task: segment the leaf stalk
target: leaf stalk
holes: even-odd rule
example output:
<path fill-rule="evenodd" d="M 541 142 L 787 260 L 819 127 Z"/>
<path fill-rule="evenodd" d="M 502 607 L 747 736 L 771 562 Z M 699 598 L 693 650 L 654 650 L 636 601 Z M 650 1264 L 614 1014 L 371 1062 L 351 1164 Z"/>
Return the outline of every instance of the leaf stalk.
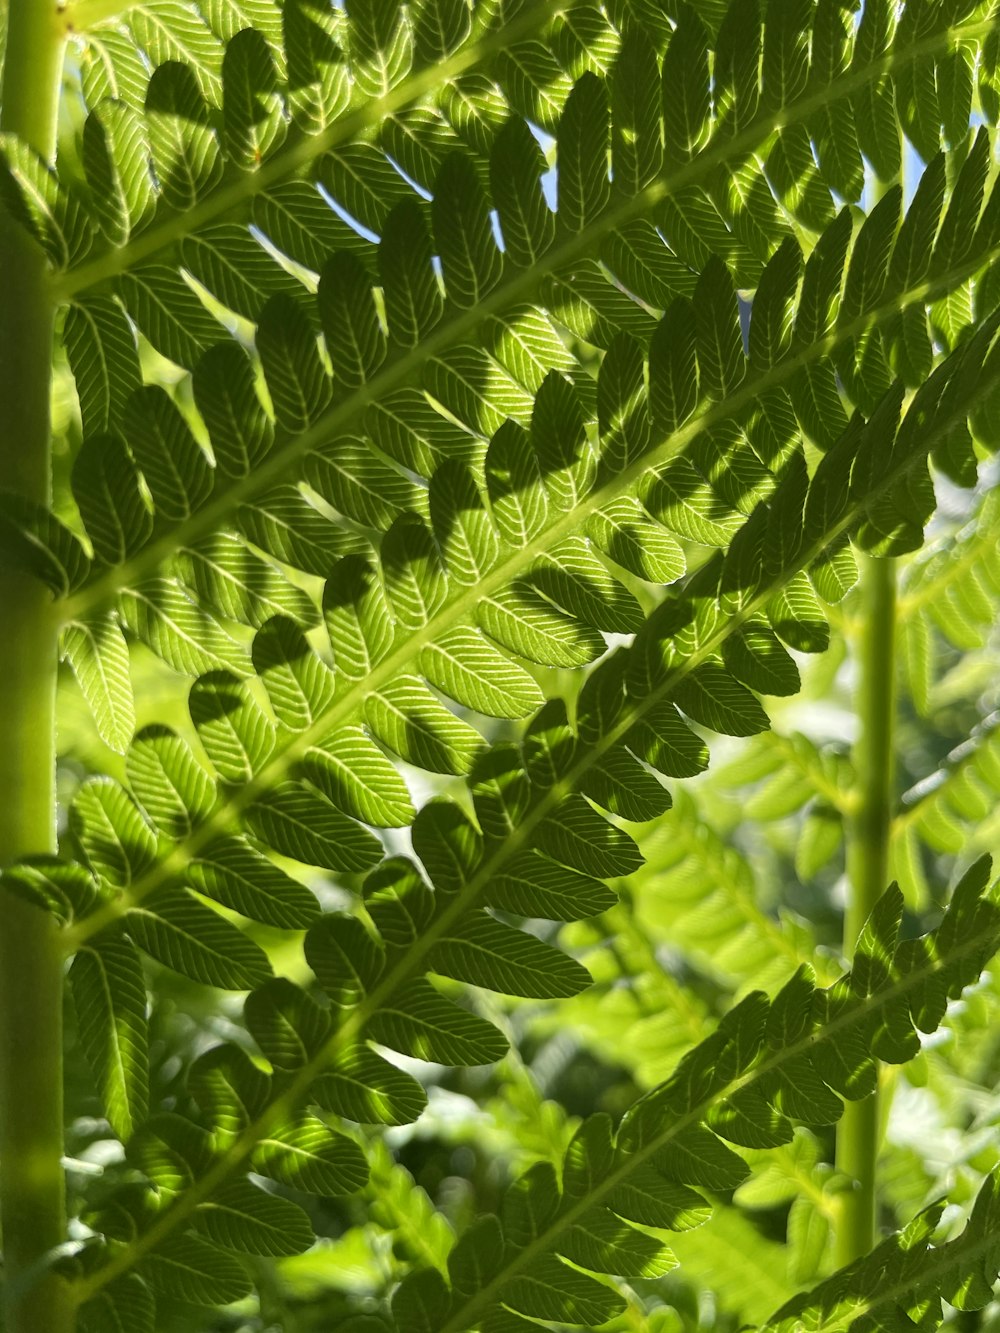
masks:
<path fill-rule="evenodd" d="M 864 556 L 861 571 L 862 614 L 857 653 L 859 675 L 856 696 L 860 732 L 857 748 L 857 803 L 848 827 L 847 870 L 848 889 L 844 928 L 844 952 L 851 958 L 866 920 L 887 885 L 894 774 L 896 599 L 896 569 L 894 559 Z M 836 1160 L 838 1168 L 854 1181 L 854 1188 L 842 1196 L 835 1245 L 838 1268 L 870 1252 L 876 1240 L 877 1164 L 880 1134 L 879 1092 L 861 1101 L 848 1104 L 838 1129 Z"/>
<path fill-rule="evenodd" d="M 9 1333 L 69 1333 L 75 1324 L 63 1281 L 48 1266 L 48 1255 L 65 1240 L 64 1180 L 62 1166 L 62 957 L 54 921 L 44 911 L 0 892 L 0 1203 L 5 1255 L 4 1326 Z M 55 852 L 55 693 L 58 653 L 58 625 L 48 592 L 40 582 L 10 568 L 0 558 L 0 602 L 4 621 L 0 644 L 4 761 L 0 769 L 0 866 L 23 856 Z M 43 255 L 15 222 L 0 210 L 0 267 L 4 289 L 0 314 L 0 487 L 42 504 L 50 503 L 50 384 L 54 309 Z M 10 0 L 5 64 L 0 104 L 0 129 L 18 134 L 47 159 L 54 155 L 65 29 L 56 7 L 41 0 Z"/>

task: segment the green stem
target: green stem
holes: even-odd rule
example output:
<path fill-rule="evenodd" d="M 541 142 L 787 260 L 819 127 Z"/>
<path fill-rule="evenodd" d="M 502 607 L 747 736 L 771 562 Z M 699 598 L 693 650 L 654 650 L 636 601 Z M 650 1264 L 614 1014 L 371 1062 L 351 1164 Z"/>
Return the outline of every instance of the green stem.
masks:
<path fill-rule="evenodd" d="M 45 1267 L 47 1254 L 66 1239 L 62 1167 L 62 965 L 54 923 L 47 913 L 0 892 L 0 1218 L 3 1226 L 6 1333 L 69 1333 L 75 1321 L 64 1295 L 65 1284 Z M 0 774 L 0 866 L 22 856 L 55 851 L 55 685 L 57 665 L 57 624 L 46 588 L 0 561 L 0 604 L 5 614 L 0 649 L 4 754 Z M 0 214 L 0 267 L 4 288 L 0 316 L 0 487 L 43 504 L 50 499 L 50 383 L 54 308 L 43 255 L 15 223 Z M 0 128 L 20 136 L 48 159 L 54 154 L 65 31 L 55 4 L 39 0 L 10 0 L 4 77 L 0 105 Z"/>
<path fill-rule="evenodd" d="M 856 757 L 859 776 L 855 807 L 849 826 L 847 861 L 848 895 L 843 946 L 849 960 L 865 922 L 888 883 L 888 852 L 892 813 L 895 688 L 896 573 L 893 559 L 863 558 L 861 629 L 858 650 L 857 712 L 860 728 Z M 837 1265 L 842 1266 L 869 1252 L 875 1243 L 877 1195 L 876 1164 L 880 1144 L 878 1092 L 860 1102 L 848 1102 L 837 1132 L 837 1166 L 854 1181 L 854 1188 L 842 1196 L 842 1208 L 836 1237 Z"/>

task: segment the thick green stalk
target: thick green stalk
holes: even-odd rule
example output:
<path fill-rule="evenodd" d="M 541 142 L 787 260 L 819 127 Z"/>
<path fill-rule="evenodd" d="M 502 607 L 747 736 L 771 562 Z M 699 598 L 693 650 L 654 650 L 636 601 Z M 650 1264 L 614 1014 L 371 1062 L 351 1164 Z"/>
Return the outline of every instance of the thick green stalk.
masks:
<path fill-rule="evenodd" d="M 861 588 L 861 623 L 857 654 L 858 680 L 856 696 L 860 733 L 856 749 L 858 784 L 848 831 L 847 870 L 848 891 L 843 948 L 849 960 L 866 919 L 888 884 L 888 855 L 892 810 L 894 756 L 896 573 L 893 559 L 863 557 Z M 844 1194 L 836 1238 L 837 1263 L 840 1267 L 869 1252 L 875 1243 L 877 1195 L 876 1167 L 879 1144 L 878 1092 L 862 1101 L 847 1103 L 837 1134 L 837 1167 L 854 1181 L 854 1189 Z"/>
<path fill-rule="evenodd" d="M 53 919 L 36 908 L 0 892 L 0 1219 L 3 1227 L 6 1331 L 15 1333 L 69 1333 L 75 1323 L 60 1280 L 45 1270 L 46 1254 L 65 1240 L 64 1189 L 62 1166 L 62 970 Z M 0 864 L 55 848 L 55 697 L 57 630 L 47 589 L 0 562 L 0 606 L 3 610 L 3 632 L 0 636 L 0 681 L 4 753 L 0 771 Z M 43 257 L 14 223 L 0 214 L 0 273 L 3 285 L 0 324 L 0 488 L 46 504 L 50 493 L 50 390 L 53 308 Z M 42 0 L 10 0 L 7 45 L 0 108 L 0 128 L 18 134 L 47 158 L 53 155 L 65 33 L 55 4 Z"/>

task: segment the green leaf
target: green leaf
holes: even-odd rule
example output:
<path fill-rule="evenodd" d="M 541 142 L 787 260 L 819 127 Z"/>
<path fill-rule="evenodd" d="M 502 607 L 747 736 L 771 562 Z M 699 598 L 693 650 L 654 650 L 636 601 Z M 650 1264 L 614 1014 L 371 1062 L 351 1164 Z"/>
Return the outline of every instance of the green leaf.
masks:
<path fill-rule="evenodd" d="M 661 816 L 671 805 L 671 794 L 659 781 L 657 777 L 645 770 L 626 748 L 618 744 L 610 750 L 589 771 L 580 783 L 581 791 L 609 812 L 629 821 L 641 822 Z"/>
<path fill-rule="evenodd" d="M 611 149 L 613 178 L 616 188 L 629 195 L 634 195 L 654 178 L 660 169 L 663 156 L 656 51 L 634 26 L 625 32 L 609 80 L 611 104 Z"/>
<path fill-rule="evenodd" d="M 413 827 L 413 846 L 435 887 L 446 892 L 453 892 L 464 887 L 478 868 L 484 844 L 470 820 L 455 803 L 445 800 L 431 800 L 419 811 Z M 389 900 L 395 899 L 395 906 L 407 912 L 406 930 L 414 940 L 419 938 L 427 919 L 433 910 L 433 899 L 410 863 L 399 858 L 383 867 L 384 875 L 376 871 L 365 884 L 370 910 L 387 939 L 390 934 L 385 916 Z M 386 907 L 377 909 L 374 905 L 380 899 L 386 900 Z"/>
<path fill-rule="evenodd" d="M 373 935 L 358 918 L 337 914 L 326 914 L 310 928 L 305 943 L 305 955 L 321 987 L 338 1005 L 354 1005 L 374 989 L 385 967 L 385 951 L 380 940 Z"/>
<path fill-rule="evenodd" d="M 685 572 L 685 557 L 679 543 L 658 524 L 651 521 L 649 516 L 634 498 L 623 497 L 612 502 L 595 513 L 587 523 L 587 533 L 603 554 L 627 571 L 651 583 L 671 584 Z"/>
<path fill-rule="evenodd" d="M 43 249 L 55 269 L 65 268 L 82 258 L 90 248 L 93 240 L 93 231 L 81 200 L 31 146 L 9 132 L 0 136 L 0 195 L 11 217 L 28 231 Z"/>
<path fill-rule="evenodd" d="M 387 601 L 396 620 L 403 629 L 419 629 L 439 610 L 447 596 L 447 582 L 433 538 L 421 518 L 412 514 L 403 514 L 393 522 L 382 541 L 380 552 Z"/>
<path fill-rule="evenodd" d="M 705 545 L 726 548 L 742 524 L 742 516 L 733 511 L 687 457 L 678 456 L 660 468 L 646 473 L 641 484 L 640 497 L 645 508 L 664 526 L 679 537 Z"/>
<path fill-rule="evenodd" d="M 278 425 L 290 433 L 302 432 L 322 415 L 330 400 L 332 387 L 321 361 L 315 336 L 301 304 L 290 295 L 278 294 L 269 299 L 260 314 L 257 325 L 256 345 Z"/>
<path fill-rule="evenodd" d="M 531 414 L 531 441 L 549 500 L 559 510 L 571 510 L 592 487 L 596 472 L 596 459 L 587 439 L 584 420 L 578 393 L 566 378 L 554 372 L 549 372 L 536 394 Z"/>
<path fill-rule="evenodd" d="M 70 810 L 69 825 L 87 860 L 97 874 L 119 887 L 127 887 L 142 876 L 156 859 L 156 838 L 134 803 L 123 788 L 111 778 L 89 778 L 77 791 Z"/>
<path fill-rule="evenodd" d="M 226 156 L 244 169 L 255 169 L 284 141 L 286 128 L 277 74 L 272 56 L 264 36 L 254 28 L 246 28 L 229 39 L 222 65 L 223 89 L 223 143 Z"/>
<path fill-rule="evenodd" d="M 270 1133 L 255 1148 L 251 1164 L 255 1172 L 289 1187 L 312 1195 L 337 1196 L 353 1193 L 364 1186 L 368 1178 L 368 1166 L 363 1152 L 352 1140 L 331 1130 L 314 1115 L 306 1114 Z"/>
<path fill-rule="evenodd" d="M 313 1084 L 312 1095 L 318 1105 L 339 1115 L 362 1124 L 404 1125 L 417 1120 L 427 1104 L 427 1097 L 421 1085 L 410 1075 L 364 1046 L 357 1045 L 349 1048 L 337 1057 L 324 1074 Z"/>
<path fill-rule="evenodd" d="M 81 81 L 87 106 L 96 107 L 104 98 L 121 100 L 141 112 L 149 76 L 149 72 L 131 37 L 112 27 L 105 27 L 101 31 L 88 33 L 87 53 L 88 59 L 82 62 Z"/>
<path fill-rule="evenodd" d="M 471 433 L 485 438 L 497 431 L 507 418 L 526 424 L 531 412 L 531 395 L 502 366 L 477 344 L 462 344 L 432 359 L 428 364 L 424 379 L 424 388 Z"/>
<path fill-rule="evenodd" d="M 493 437 L 486 458 L 486 481 L 494 519 L 501 536 L 507 543 L 516 548 L 523 546 L 543 528 L 547 516 L 548 502 L 538 458 L 527 433 L 514 422 L 508 421 L 502 425 Z"/>
<path fill-rule="evenodd" d="M 189 677 L 220 669 L 246 674 L 247 663 L 241 646 L 226 633 L 212 614 L 187 597 L 180 588 L 163 578 L 123 591 L 119 599 L 119 609 L 124 625 L 173 669 Z"/>
<path fill-rule="evenodd" d="M 229 1042 L 206 1050 L 191 1064 L 187 1079 L 188 1088 L 207 1117 L 214 1134 L 229 1137 L 238 1135 L 255 1121 L 267 1103 L 270 1086 L 268 1076 L 256 1065 L 242 1048 Z"/>
<path fill-rule="evenodd" d="M 259 627 L 276 614 L 286 615 L 308 627 L 317 619 L 313 602 L 301 589 L 293 585 L 280 570 L 251 551 L 244 543 L 224 533 L 220 533 L 191 547 L 182 547 L 172 560 L 172 569 L 186 589 L 219 615 L 242 624 Z"/>
<path fill-rule="evenodd" d="M 268 297 L 282 292 L 294 300 L 302 297 L 302 287 L 295 275 L 289 274 L 239 223 L 223 223 L 202 230 L 182 241 L 181 253 L 185 267 L 192 277 L 220 303 L 249 321 L 256 322 Z"/>
<path fill-rule="evenodd" d="M 109 298 L 95 296 L 70 305 L 65 317 L 63 341 L 76 384 L 83 429 L 86 438 L 115 428 L 121 420 L 126 403 L 143 382 L 135 334 L 120 304 Z"/>
<path fill-rule="evenodd" d="M 80 1308 L 78 1319 L 81 1333 L 155 1333 L 155 1302 L 149 1287 L 138 1274 L 130 1273 L 109 1284 Z"/>
<path fill-rule="evenodd" d="M 632 750 L 666 776 L 679 778 L 692 777 L 707 768 L 709 759 L 707 746 L 681 719 L 673 703 L 661 703 L 645 711 L 641 721 L 626 735 L 627 743 Z"/>
<path fill-rule="evenodd" d="M 238 527 L 245 537 L 262 550 L 294 568 L 319 577 L 325 577 L 345 550 L 356 549 L 359 544 L 330 522 L 329 517 L 318 510 L 297 487 L 289 484 L 280 484 L 255 497 L 255 501 L 240 506 L 237 515 Z M 295 611 L 299 615 L 304 602 L 297 589 L 289 589 Z"/>
<path fill-rule="evenodd" d="M 482 634 L 471 628 L 457 628 L 421 650 L 418 660 L 420 669 L 430 683 L 444 694 L 469 708 L 491 717 L 524 718 L 543 702 L 542 692 L 528 673 L 494 648 Z"/>
<path fill-rule="evenodd" d="M 677 1267 L 678 1260 L 671 1249 L 652 1236 L 645 1236 L 606 1208 L 595 1208 L 584 1214 L 583 1218 L 568 1231 L 560 1249 L 566 1258 L 590 1269 L 629 1277 L 658 1278 Z"/>
<path fill-rule="evenodd" d="M 721 401 L 741 383 L 746 370 L 735 292 L 731 276 L 724 264 L 713 257 L 705 268 L 698 282 L 694 297 L 696 342 L 700 385 L 709 398 Z"/>
<path fill-rule="evenodd" d="M 148 1114 L 149 1080 L 145 982 L 138 952 L 127 938 L 119 934 L 95 941 L 77 953 L 69 973 L 69 984 L 77 1015 L 79 1039 L 95 1074 L 103 1106 L 114 1132 L 125 1141 Z"/>
<path fill-rule="evenodd" d="M 895 240 L 900 217 L 901 191 L 894 185 L 877 203 L 864 223 L 853 247 L 839 314 L 839 321 L 842 325 L 852 322 L 875 306 L 882 294 L 887 277 L 890 252 Z"/>
<path fill-rule="evenodd" d="M 247 783 L 265 764 L 275 745 L 275 728 L 242 680 L 228 672 L 212 672 L 198 678 L 191 687 L 188 702 L 191 718 L 206 754 L 221 779 L 228 783 Z"/>
<path fill-rule="evenodd" d="M 130 446 L 151 493 L 156 512 L 175 522 L 185 519 L 203 504 L 211 492 L 213 483 L 210 463 L 197 444 L 178 410 L 164 390 L 156 386 L 146 386 L 132 395 L 126 406 L 123 425 Z"/>
<path fill-rule="evenodd" d="M 302 774 L 344 813 L 376 827 L 388 828 L 408 826 L 412 822 L 414 810 L 406 784 L 396 768 L 359 725 L 339 729 L 307 750 L 302 763 Z"/>
<path fill-rule="evenodd" d="M 495 594 L 481 599 L 476 610 L 478 623 L 487 635 L 503 647 L 529 660 L 545 666 L 578 667 L 591 662 L 606 650 L 605 640 L 597 631 L 562 614 L 526 582 L 520 581 Z"/>
<path fill-rule="evenodd" d="M 305 479 L 330 505 L 358 523 L 371 528 L 386 529 L 402 514 L 420 506 L 419 489 L 407 478 L 375 457 L 366 441 L 349 437 L 338 437 L 335 441 L 310 453 L 306 461 Z"/>
<path fill-rule="evenodd" d="M 218 339 L 220 326 L 176 270 L 165 264 L 153 264 L 124 272 L 117 283 L 117 293 L 140 330 L 164 357 L 188 368 L 193 368 L 204 351 Z"/>
<path fill-rule="evenodd" d="M 435 181 L 431 212 L 436 246 L 441 259 L 446 289 L 450 300 L 462 308 L 478 306 L 501 278 L 503 259 L 493 239 L 487 202 L 472 161 L 463 152 L 448 154 Z"/>
<path fill-rule="evenodd" d="M 155 211 L 156 191 L 151 171 L 150 144 L 143 118 L 124 100 L 108 100 L 91 110 L 84 124 L 82 147 L 82 161 L 95 214 L 104 236 L 114 245 L 125 245 L 131 237 L 149 224 Z"/>
<path fill-rule="evenodd" d="M 73 464 L 72 473 L 73 493 L 97 559 L 108 565 L 120 563 L 143 546 L 152 533 L 153 517 L 147 502 L 140 489 L 139 474 L 123 440 L 118 435 L 96 435 L 85 440 Z"/>
<path fill-rule="evenodd" d="M 473 761 L 483 744 L 480 734 L 446 709 L 418 678 L 408 675 L 400 675 L 366 699 L 364 710 L 365 719 L 378 739 L 402 759 L 432 772 L 463 774 L 470 771 Z"/>
<path fill-rule="evenodd" d="M 303 885 L 286 874 L 268 858 L 261 854 L 242 838 L 224 836 L 213 839 L 186 868 L 186 882 L 198 892 L 247 918 L 279 929 L 304 930 L 319 915 L 320 909 L 312 893 Z"/>
<path fill-rule="evenodd" d="M 470 460 L 481 453 L 481 442 L 457 424 L 434 408 L 424 393 L 414 388 L 403 388 L 372 403 L 366 413 L 364 423 L 374 443 L 396 462 L 424 477 L 431 476 L 439 464 L 449 459 Z"/>
<path fill-rule="evenodd" d="M 224 1185 L 213 1193 L 211 1198 L 199 1206 L 194 1215 L 196 1225 L 214 1245 L 240 1253 L 272 1258 L 282 1257 L 301 1253 L 311 1246 L 314 1239 L 312 1227 L 305 1212 L 291 1201 L 267 1192 L 245 1180 L 237 1180 Z"/>
<path fill-rule="evenodd" d="M 471 1065 L 492 1063 L 502 1058 L 508 1048 L 506 1038 L 492 1024 L 445 998 L 426 980 L 408 982 L 395 990 L 392 1000 L 381 1007 L 366 1023 L 366 1035 L 379 1043 L 410 1057 L 442 1064 Z"/>
<path fill-rule="evenodd" d="M 751 363 L 764 370 L 779 363 L 790 350 L 793 324 L 796 312 L 796 297 L 801 266 L 801 253 L 794 239 L 786 238 L 764 269 L 752 303 L 749 339 L 749 355 Z"/>
<path fill-rule="evenodd" d="M 610 197 L 610 185 L 608 177 L 609 117 L 608 95 L 604 83 L 592 74 L 586 73 L 575 84 L 562 113 L 557 132 L 558 194 L 558 219 L 560 226 L 571 232 L 579 232 L 603 211 Z"/>
<path fill-rule="evenodd" d="M 138 1169 L 156 1190 L 169 1198 L 180 1194 L 212 1168 L 213 1148 L 209 1134 L 193 1121 L 173 1112 L 156 1112 L 128 1142 L 126 1155 L 130 1165 Z"/>
<path fill-rule="evenodd" d="M 583 872 L 592 871 L 602 876 L 617 877 L 630 874 L 642 864 L 642 855 L 630 836 L 600 816 L 582 795 L 572 794 L 560 803 L 555 813 L 540 823 L 535 833 L 535 847 L 558 862 Z"/>
<path fill-rule="evenodd" d="M 251 993 L 245 1002 L 244 1015 L 248 1029 L 269 1062 L 278 1070 L 295 1070 L 306 1064 L 320 1052 L 331 1035 L 332 1027 L 329 1015 L 311 995 L 284 977 L 275 977 Z"/>
<path fill-rule="evenodd" d="M 723 659 L 726 667 L 737 680 L 764 694 L 789 695 L 797 693 L 800 687 L 799 673 L 794 661 L 785 650 L 772 630 L 762 620 L 752 620 L 727 640 L 723 648 Z"/>
<path fill-rule="evenodd" d="M 171 207 L 182 212 L 194 206 L 219 180 L 222 170 L 222 161 L 206 104 L 194 73 L 189 66 L 168 58 L 168 62 L 153 70 L 146 93 L 145 114 L 156 177 L 164 198 Z"/>
<path fill-rule="evenodd" d="M 398 1325 L 410 1329 L 415 1333 L 430 1333 L 443 1326 L 442 1321 L 447 1318 L 449 1307 L 448 1291 L 441 1274 L 435 1268 L 409 1273 L 393 1294 L 392 1301 L 393 1316 Z"/>
<path fill-rule="evenodd" d="M 81 543 L 48 509 L 14 493 L 0 491 L 0 548 L 15 568 L 19 567 L 45 582 L 56 596 L 65 596 L 86 578 L 90 563 Z"/>
<path fill-rule="evenodd" d="M 672 303 L 656 328 L 649 346 L 649 409 L 656 424 L 666 432 L 678 431 L 699 404 L 699 364 L 695 336 L 695 307 L 683 296 Z"/>
<path fill-rule="evenodd" d="M 627 634 L 637 632 L 644 620 L 636 600 L 593 553 L 585 539 L 577 537 L 570 537 L 552 547 L 536 560 L 525 581 L 568 613 L 584 623 L 606 633 Z"/>
<path fill-rule="evenodd" d="M 706 32 L 694 9 L 685 4 L 680 12 L 680 18 L 664 59 L 662 73 L 664 134 L 666 158 L 673 163 L 683 163 L 692 158 L 703 144 L 709 127 L 710 109 L 709 50 Z"/>
<path fill-rule="evenodd" d="M 689 716 L 718 732 L 728 735 L 753 735 L 770 727 L 769 720 L 755 697 L 735 680 L 719 663 L 708 661 L 693 669 L 679 685 L 674 694 L 677 703 Z"/>
<path fill-rule="evenodd" d="M 335 688 L 332 674 L 327 666 L 311 648 L 299 627 L 284 616 L 275 616 L 266 622 L 255 637 L 252 650 L 254 668 L 263 683 L 272 709 L 279 723 L 293 732 L 303 731 L 323 715 L 333 698 Z"/>
<path fill-rule="evenodd" d="M 0 883 L 4 888 L 45 911 L 50 912 L 60 921 L 70 922 L 76 917 L 83 917 L 91 910 L 98 896 L 98 885 L 90 871 L 79 863 L 59 860 L 56 856 L 44 855 L 25 859 L 6 868 L 0 874 Z"/>
<path fill-rule="evenodd" d="M 386 315 L 390 337 L 402 346 L 413 347 L 428 335 L 441 317 L 443 302 L 433 269 L 431 245 L 422 208 L 416 200 L 406 199 L 397 204 L 387 216 L 383 225 L 378 253 L 379 274 L 384 292 Z"/>
<path fill-rule="evenodd" d="M 571 1267 L 555 1256 L 548 1256 L 529 1265 L 527 1270 L 504 1287 L 504 1301 L 515 1310 L 534 1318 L 594 1326 L 604 1323 L 625 1308 L 625 1300 L 618 1293 L 577 1268 Z"/>
<path fill-rule="evenodd" d="M 432 475 L 429 491 L 429 506 L 433 531 L 449 579 L 464 586 L 475 586 L 497 563 L 500 553 L 499 534 L 471 472 L 464 462 L 455 459 L 445 461 Z"/>
<path fill-rule="evenodd" d="M 245 477 L 264 457 L 272 445 L 273 429 L 257 394 L 252 364 L 244 351 L 232 342 L 216 344 L 198 359 L 191 379 L 195 402 L 208 430 L 216 466 L 228 477 Z"/>
<path fill-rule="evenodd" d="M 385 337 L 379 324 L 370 274 L 351 253 L 342 251 L 331 256 L 322 269 L 317 297 L 320 320 L 335 377 L 347 385 L 361 385 L 373 376 L 387 355 Z"/>
<path fill-rule="evenodd" d="M 139 947 L 160 963 L 202 984 L 233 990 L 248 990 L 270 975 L 271 969 L 266 954 L 241 931 L 200 902 L 194 895 L 184 889 L 163 888 L 150 895 L 140 906 L 131 908 L 126 917 L 129 933 Z"/>
<path fill-rule="evenodd" d="M 333 122 L 345 110 L 350 98 L 349 79 L 341 44 L 336 40 L 340 35 L 337 13 L 296 1 L 283 14 L 282 29 L 287 49 L 290 94 L 289 102 L 294 122 L 306 132 L 314 134 Z"/>
<path fill-rule="evenodd" d="M 618 470 L 628 465 L 648 449 L 652 432 L 646 393 L 644 359 L 640 345 L 628 335 L 619 335 L 611 344 L 602 362 L 598 378 L 598 416 L 602 463 L 607 468 Z"/>
<path fill-rule="evenodd" d="M 246 808 L 245 819 L 251 831 L 276 852 L 306 864 L 334 871 L 360 872 L 375 864 L 381 854 L 381 845 L 373 835 L 338 810 L 324 797 L 293 781 L 284 781 L 265 792 Z"/>
<path fill-rule="evenodd" d="M 545 163 L 537 143 L 524 121 L 512 117 L 497 136 L 490 154 L 490 177 L 492 197 L 498 212 L 506 254 L 515 265 L 526 269 L 536 263 L 551 245 L 555 231 L 555 221 L 543 194 L 540 178 L 545 169 Z"/>
<path fill-rule="evenodd" d="M 490 906 L 531 918 L 537 917 L 562 921 L 576 920 L 598 915 L 615 904 L 615 894 L 598 880 L 583 875 L 534 852 L 525 852 L 513 857 L 501 872 L 491 877 L 484 889 L 484 900 Z"/>
<path fill-rule="evenodd" d="M 216 795 L 215 783 L 195 758 L 186 742 L 172 730 L 159 724 L 145 727 L 137 734 L 126 755 L 126 771 L 131 789 L 152 824 L 163 834 L 171 838 L 182 838 L 203 822 L 214 807 Z"/>
<path fill-rule="evenodd" d="M 428 967 L 434 973 L 505 994 L 550 999 L 577 994 L 591 983 L 590 975 L 581 965 L 532 935 L 504 925 L 487 913 L 473 913 L 466 917 L 461 926 L 439 938 L 428 955 Z"/>
<path fill-rule="evenodd" d="M 361 555 L 347 555 L 335 565 L 324 589 L 323 613 L 337 669 L 349 679 L 360 679 L 366 676 L 389 651 L 394 641 L 395 627 L 382 586 L 369 560 Z"/>
<path fill-rule="evenodd" d="M 193 1234 L 172 1235 L 141 1261 L 138 1270 L 157 1294 L 176 1301 L 178 1296 L 196 1305 L 208 1306 L 225 1305 L 242 1298 L 251 1292 L 251 1282 L 242 1264 L 236 1259 Z"/>

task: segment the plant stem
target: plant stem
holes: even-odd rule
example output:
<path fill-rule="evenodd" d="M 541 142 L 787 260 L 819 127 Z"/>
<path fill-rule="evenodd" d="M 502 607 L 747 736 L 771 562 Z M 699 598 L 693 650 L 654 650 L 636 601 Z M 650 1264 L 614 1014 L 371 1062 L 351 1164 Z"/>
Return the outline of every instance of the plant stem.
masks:
<path fill-rule="evenodd" d="M 893 559 L 863 556 L 861 585 L 862 605 L 858 655 L 857 713 L 861 730 L 855 754 L 858 774 L 857 802 L 849 825 L 847 856 L 848 895 L 845 919 L 844 950 L 849 960 L 868 915 L 888 885 L 888 852 L 892 810 L 895 683 L 896 573 Z M 879 1144 L 878 1092 L 859 1102 L 848 1102 L 837 1132 L 837 1167 L 854 1180 L 854 1189 L 844 1194 L 836 1238 L 837 1265 L 841 1267 L 873 1249 L 876 1231 L 876 1166 Z"/>
<path fill-rule="evenodd" d="M 3 1227 L 6 1333 L 69 1333 L 75 1322 L 60 1279 L 45 1269 L 46 1255 L 65 1240 L 64 1187 L 62 1168 L 62 966 L 53 918 L 7 893 L 0 893 L 0 1218 Z M 55 851 L 55 688 L 57 665 L 57 625 L 46 588 L 0 561 L 0 601 L 4 619 L 0 650 L 4 754 L 0 774 L 0 866 L 20 857 Z M 54 309 L 43 255 L 14 222 L 0 214 L 0 268 L 4 285 L 0 322 L 0 488 L 46 505 L 50 497 L 50 385 Z M 44 0 L 10 0 L 4 79 L 0 101 L 0 128 L 19 135 L 47 159 L 54 154 L 64 35 L 57 6 Z"/>

